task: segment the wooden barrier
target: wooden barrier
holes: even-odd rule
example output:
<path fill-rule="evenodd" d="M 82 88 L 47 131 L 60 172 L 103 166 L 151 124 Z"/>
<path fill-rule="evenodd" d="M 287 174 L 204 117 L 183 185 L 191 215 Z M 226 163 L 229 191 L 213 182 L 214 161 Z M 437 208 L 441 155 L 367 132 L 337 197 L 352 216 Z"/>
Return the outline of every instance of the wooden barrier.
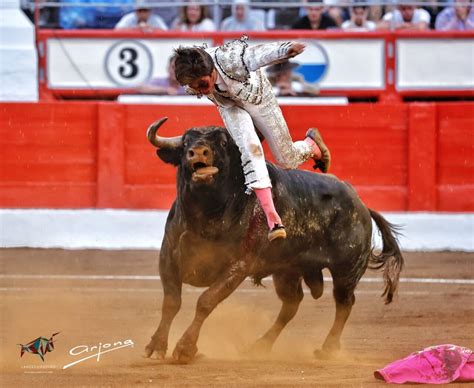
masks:
<path fill-rule="evenodd" d="M 171 118 L 159 132 L 166 136 L 176 135 L 195 125 L 213 125 L 222 123 L 215 108 L 211 106 L 141 105 L 124 105 L 111 102 L 45 102 L 36 104 L 22 103 L 5 103 L 0 105 L 0 141 L 2 158 L 0 164 L 0 207 L 15 208 L 106 208 L 168 209 L 175 196 L 175 169 L 159 160 L 145 138 L 145 130 L 151 122 L 163 116 Z M 316 126 L 321 129 L 333 155 L 333 173 L 353 184 L 367 205 L 380 210 L 441 211 L 474 211 L 474 103 L 469 102 L 453 103 L 371 104 L 356 104 L 345 106 L 282 106 L 283 112 L 295 139 L 302 139 L 308 127 Z M 309 161 L 301 167 L 311 169 Z"/>

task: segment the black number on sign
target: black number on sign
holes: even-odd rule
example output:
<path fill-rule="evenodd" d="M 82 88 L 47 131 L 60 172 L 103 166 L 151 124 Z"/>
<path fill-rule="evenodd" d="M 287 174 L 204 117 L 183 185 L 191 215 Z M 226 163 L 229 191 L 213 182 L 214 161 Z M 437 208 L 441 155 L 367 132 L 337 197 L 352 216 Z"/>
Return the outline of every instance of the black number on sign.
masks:
<path fill-rule="evenodd" d="M 138 73 L 138 67 L 136 63 L 136 58 L 137 60 L 138 55 L 137 51 L 133 48 L 123 48 L 119 54 L 120 59 L 124 61 L 124 65 L 120 65 L 119 70 L 119 74 L 124 78 L 130 79 L 135 77 Z"/>

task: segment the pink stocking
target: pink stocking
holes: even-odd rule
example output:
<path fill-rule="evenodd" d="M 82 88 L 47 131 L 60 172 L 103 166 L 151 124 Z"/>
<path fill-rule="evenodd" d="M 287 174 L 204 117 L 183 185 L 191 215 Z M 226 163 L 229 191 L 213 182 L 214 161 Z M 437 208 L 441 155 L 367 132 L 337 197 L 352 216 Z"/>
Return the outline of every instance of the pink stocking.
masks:
<path fill-rule="evenodd" d="M 282 224 L 281 219 L 276 210 L 274 206 L 271 190 L 271 188 L 255 189 L 253 189 L 261 205 L 266 216 L 267 221 L 270 231 L 274 226 L 276 224 Z"/>

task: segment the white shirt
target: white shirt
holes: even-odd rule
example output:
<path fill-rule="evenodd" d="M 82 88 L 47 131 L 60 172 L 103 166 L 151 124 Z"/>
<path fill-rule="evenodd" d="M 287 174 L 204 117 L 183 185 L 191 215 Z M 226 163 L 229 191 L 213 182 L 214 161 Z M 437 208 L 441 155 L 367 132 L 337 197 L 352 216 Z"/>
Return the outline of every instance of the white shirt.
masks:
<path fill-rule="evenodd" d="M 263 22 L 256 18 L 250 16 L 243 21 L 238 20 L 232 16 L 225 19 L 224 20 L 221 25 L 221 30 L 224 31 L 265 31 L 265 27 Z"/>
<path fill-rule="evenodd" d="M 364 26 L 358 26 L 354 24 L 351 20 L 346 20 L 346 21 L 342 23 L 341 27 L 343 30 L 364 31 L 372 31 L 376 29 L 376 24 L 372 21 L 365 21 L 363 25 Z"/>
<path fill-rule="evenodd" d="M 418 8 L 414 10 L 412 20 L 408 22 L 409 23 L 416 24 L 422 22 L 429 24 L 431 19 L 430 15 L 427 11 L 423 9 Z M 399 10 L 395 10 L 384 15 L 383 18 L 384 21 L 392 21 L 393 17 L 396 25 L 402 24 L 407 22 L 404 21 L 402 16 Z"/>
<path fill-rule="evenodd" d="M 138 27 L 138 19 L 135 12 L 133 12 L 123 16 L 117 24 L 116 23 L 115 29 L 119 29 L 136 28 Z M 152 28 L 163 30 L 168 30 L 167 26 L 161 17 L 151 14 L 147 22 L 147 25 Z"/>
<path fill-rule="evenodd" d="M 191 28 L 184 24 L 180 24 L 179 21 L 175 21 L 175 29 L 182 31 L 204 32 L 209 31 L 211 32 L 216 30 L 214 23 L 211 19 L 207 18 L 205 18 L 199 23 L 191 26 Z"/>

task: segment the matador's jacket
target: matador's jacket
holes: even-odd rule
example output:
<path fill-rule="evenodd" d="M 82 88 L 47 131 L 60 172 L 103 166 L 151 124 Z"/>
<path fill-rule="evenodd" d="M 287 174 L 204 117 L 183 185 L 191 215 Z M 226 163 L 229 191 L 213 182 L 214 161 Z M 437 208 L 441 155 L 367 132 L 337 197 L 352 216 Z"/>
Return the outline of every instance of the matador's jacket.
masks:
<path fill-rule="evenodd" d="M 241 38 L 217 47 L 205 49 L 213 59 L 218 75 L 214 90 L 206 96 L 217 106 L 220 114 L 229 132 L 239 148 L 242 155 L 242 164 L 246 180 L 247 192 L 251 192 L 253 188 L 266 188 L 271 186 L 262 147 L 255 128 L 261 132 L 267 141 L 278 163 L 284 168 L 295 168 L 312 156 L 312 149 L 304 140 L 293 143 L 288 128 L 273 92 L 272 87 L 265 74 L 262 67 L 280 62 L 289 58 L 288 52 L 293 42 L 276 42 L 248 47 L 247 36 Z M 187 88 L 188 93 L 195 94 L 192 89 Z"/>

